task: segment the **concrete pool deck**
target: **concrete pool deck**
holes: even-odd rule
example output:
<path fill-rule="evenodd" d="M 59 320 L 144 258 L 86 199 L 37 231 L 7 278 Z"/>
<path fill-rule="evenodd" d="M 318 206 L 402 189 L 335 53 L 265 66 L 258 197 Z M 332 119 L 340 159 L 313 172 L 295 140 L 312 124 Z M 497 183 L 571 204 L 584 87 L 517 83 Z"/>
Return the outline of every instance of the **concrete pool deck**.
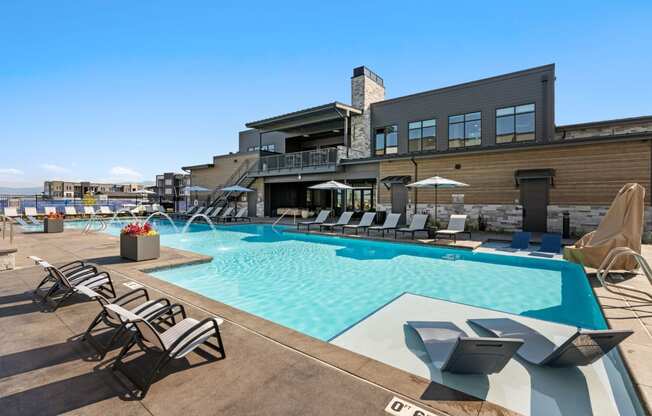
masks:
<path fill-rule="evenodd" d="M 61 234 L 17 233 L 14 244 L 18 251 L 16 258 L 19 269 L 0 273 L 0 328 L 6 341 L 0 345 L 0 402 L 5 414 L 55 414 L 68 413 L 97 415 L 118 414 L 276 414 L 293 415 L 386 414 L 384 408 L 395 395 L 436 414 L 455 415 L 510 415 L 514 413 L 504 408 L 336 346 L 313 338 L 152 277 L 143 270 L 209 261 L 208 256 L 162 247 L 160 259 L 141 263 L 126 262 L 118 256 L 118 238 L 104 234 L 84 234 L 75 230 L 67 230 Z M 136 280 L 156 296 L 163 295 L 187 306 L 190 316 L 198 318 L 217 314 L 225 319 L 222 329 L 227 358 L 188 368 L 203 362 L 203 356 L 194 353 L 177 363 L 156 382 L 144 400 L 135 402 L 127 393 L 127 389 L 106 368 L 118 351 L 117 347 L 101 362 L 90 360 L 91 349 L 78 338 L 98 311 L 97 303 L 80 298 L 52 313 L 43 313 L 39 305 L 33 302 L 29 292 L 43 275 L 42 270 L 27 259 L 27 255 L 36 255 L 54 263 L 80 259 L 94 262 L 110 272 L 119 293 L 128 290 L 122 283 Z"/>

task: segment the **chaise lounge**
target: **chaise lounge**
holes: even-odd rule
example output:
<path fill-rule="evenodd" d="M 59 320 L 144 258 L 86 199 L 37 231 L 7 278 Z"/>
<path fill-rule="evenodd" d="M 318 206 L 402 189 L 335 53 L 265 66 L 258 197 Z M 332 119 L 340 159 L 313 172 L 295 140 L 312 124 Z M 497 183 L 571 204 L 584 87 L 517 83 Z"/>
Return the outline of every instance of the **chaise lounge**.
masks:
<path fill-rule="evenodd" d="M 305 226 L 308 231 L 310 230 L 310 226 L 315 225 L 320 225 L 324 223 L 330 214 L 331 210 L 321 210 L 317 217 L 312 221 L 308 221 L 298 222 L 297 225 L 297 230 L 299 230 L 301 226 Z"/>
<path fill-rule="evenodd" d="M 342 213 L 337 221 L 333 223 L 325 223 L 319 224 L 320 232 L 326 229 L 330 229 L 334 231 L 339 227 L 343 227 L 349 224 L 353 214 L 353 212 L 347 211 Z"/>
<path fill-rule="evenodd" d="M 409 227 L 399 228 L 394 231 L 394 238 L 397 239 L 397 233 L 410 233 L 413 240 L 415 236 L 415 233 L 420 232 L 428 232 L 426 225 L 429 215 L 425 214 L 417 214 L 413 216 L 413 217 Z"/>
<path fill-rule="evenodd" d="M 386 231 L 394 230 L 397 228 L 399 220 L 400 220 L 401 214 L 397 213 L 389 213 L 382 226 L 371 226 L 367 228 L 367 235 L 370 235 L 370 231 L 378 231 L 382 232 L 382 236 L 384 237 Z"/>
<path fill-rule="evenodd" d="M 439 230 L 435 232 L 435 239 L 442 237 L 452 239 L 455 243 L 458 235 L 463 234 L 467 234 L 470 240 L 471 236 L 471 231 L 465 231 L 465 226 L 467 215 L 451 215 L 449 221 L 447 229 L 443 230 Z"/>
<path fill-rule="evenodd" d="M 342 233 L 344 234 L 346 229 L 354 229 L 357 236 L 358 234 L 358 230 L 366 231 L 366 229 L 372 226 L 373 222 L 375 218 L 376 214 L 375 212 L 367 212 L 363 214 L 363 216 L 358 224 L 350 224 L 342 226 Z"/>

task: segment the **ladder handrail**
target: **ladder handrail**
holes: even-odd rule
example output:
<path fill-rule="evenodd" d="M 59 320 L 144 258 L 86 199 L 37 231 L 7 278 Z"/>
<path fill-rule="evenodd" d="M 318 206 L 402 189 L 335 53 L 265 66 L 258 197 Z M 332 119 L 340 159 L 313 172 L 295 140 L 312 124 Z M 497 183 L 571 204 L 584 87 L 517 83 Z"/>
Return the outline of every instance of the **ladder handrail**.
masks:
<path fill-rule="evenodd" d="M 293 209 L 288 208 L 273 224 L 272 223 L 272 227 L 276 226 L 282 219 L 287 214 Z M 296 213 L 295 211 L 293 221 L 296 225 Z"/>
<path fill-rule="evenodd" d="M 647 278 L 649 283 L 652 285 L 652 269 L 643 256 L 628 247 L 617 247 L 610 251 L 596 271 L 596 275 L 602 286 L 606 288 L 609 286 L 615 286 L 613 287 L 623 288 L 645 294 L 645 295 L 650 296 L 650 294 L 635 288 L 624 285 L 614 285 L 606 281 L 608 274 L 618 258 L 625 256 L 632 256 L 636 261 L 638 265 Z"/>

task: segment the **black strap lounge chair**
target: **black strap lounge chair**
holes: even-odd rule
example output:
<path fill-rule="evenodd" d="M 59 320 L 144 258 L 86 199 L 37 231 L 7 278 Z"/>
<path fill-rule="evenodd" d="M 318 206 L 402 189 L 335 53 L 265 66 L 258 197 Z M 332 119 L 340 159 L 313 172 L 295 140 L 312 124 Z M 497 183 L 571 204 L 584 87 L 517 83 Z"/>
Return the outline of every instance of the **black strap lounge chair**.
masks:
<path fill-rule="evenodd" d="M 466 234 L 471 238 L 471 231 L 465 231 L 465 226 L 467 215 L 451 215 L 448 224 L 447 229 L 443 230 L 439 230 L 435 232 L 435 239 L 442 237 L 451 239 L 455 242 L 457 238 L 457 235 Z"/>
<path fill-rule="evenodd" d="M 397 233 L 410 233 L 413 240 L 416 232 L 428 232 L 426 225 L 429 215 L 425 214 L 417 214 L 413 216 L 413 217 L 409 227 L 401 228 L 395 230 L 394 233 L 395 240 L 397 237 Z"/>
<path fill-rule="evenodd" d="M 340 217 L 336 222 L 332 223 L 324 223 L 319 225 L 320 229 L 320 231 L 323 231 L 323 229 L 329 229 L 334 230 L 339 227 L 343 227 L 347 225 L 350 221 L 352 217 L 353 213 L 354 212 L 352 212 L 347 211 L 342 213 Z"/>
<path fill-rule="evenodd" d="M 330 214 L 330 210 L 321 210 L 315 220 L 311 221 L 306 221 L 297 223 L 297 231 L 302 226 L 306 227 L 307 230 L 310 230 L 310 226 L 315 225 L 320 225 L 324 223 Z"/>
<path fill-rule="evenodd" d="M 378 231 L 382 232 L 382 236 L 384 237 L 386 231 L 394 230 L 397 228 L 399 220 L 400 220 L 401 214 L 397 213 L 390 213 L 385 220 L 384 224 L 380 226 L 372 226 L 367 228 L 367 235 L 369 235 L 371 231 Z"/>
<path fill-rule="evenodd" d="M 411 321 L 406 323 L 417 332 L 432 362 L 441 371 L 464 374 L 491 374 L 500 372 L 513 356 L 517 349 L 522 346 L 523 341 L 518 339 L 504 338 L 468 337 L 464 331 L 451 322 Z"/>
<path fill-rule="evenodd" d="M 244 208 L 240 208 L 236 214 L 232 219 L 236 222 L 241 221 L 251 221 L 250 217 L 246 215 L 247 213 L 247 209 L 245 206 Z"/>
<path fill-rule="evenodd" d="M 579 328 L 574 334 L 561 344 L 557 345 L 535 330 L 523 324 L 508 318 L 497 318 L 493 319 L 474 319 L 468 321 L 478 326 L 498 337 L 518 338 L 524 340 L 524 345 L 516 352 L 520 357 L 533 364 L 542 366 L 559 367 L 585 366 L 593 363 L 609 352 L 613 348 L 633 333 L 633 331 L 625 330 L 584 330 Z"/>
<path fill-rule="evenodd" d="M 58 270 L 67 277 L 69 281 L 73 284 L 87 277 L 95 275 L 99 273 L 96 265 L 77 260 L 57 267 Z M 58 278 L 44 267 L 43 264 L 48 262 L 36 256 L 29 256 L 29 258 L 46 270 L 46 275 L 37 286 L 34 291 L 36 294 L 42 286 L 48 283 L 57 283 Z"/>
<path fill-rule="evenodd" d="M 44 261 L 39 264 L 52 276 L 45 277 L 44 281 L 53 283 L 47 289 L 44 284 L 40 284 L 34 292 L 35 297 L 51 306 L 51 311 L 55 311 L 60 306 L 69 298 L 76 293 L 79 286 L 84 286 L 99 292 L 107 297 L 116 298 L 115 290 L 110 275 L 106 272 L 75 274 L 70 279 L 57 268 Z"/>
<path fill-rule="evenodd" d="M 359 223 L 357 224 L 346 225 L 342 227 L 342 233 L 344 234 L 345 230 L 350 229 L 354 229 L 357 236 L 359 229 L 364 231 L 372 225 L 375 218 L 376 214 L 375 212 L 367 212 L 363 214 L 363 215 Z"/>
<path fill-rule="evenodd" d="M 158 316 L 157 313 L 166 308 L 166 311 L 173 312 L 170 308 L 171 304 L 169 300 L 164 298 L 155 300 L 151 300 L 146 289 L 142 288 L 135 289 L 111 301 L 101 294 L 82 285 L 77 287 L 78 292 L 92 299 L 97 301 L 102 309 L 89 326 L 82 337 L 82 341 L 88 341 L 91 346 L 96 349 L 102 359 L 114 344 L 116 340 L 128 330 L 135 330 L 134 326 L 126 321 L 121 316 L 110 309 L 105 308 L 107 305 L 112 304 L 118 305 L 143 318 L 148 319 L 153 316 L 157 315 L 157 319 L 168 319 L 168 324 L 174 325 L 176 321 L 174 314 L 170 315 Z M 101 323 L 114 330 L 108 343 L 104 345 L 93 336 L 93 330 Z"/>
<path fill-rule="evenodd" d="M 222 319 L 209 318 L 199 321 L 187 317 L 182 305 L 174 304 L 169 307 L 178 309 L 184 319 L 160 333 L 155 328 L 150 321 L 167 312 L 165 308 L 154 315 L 149 321 L 115 304 L 110 304 L 105 307 L 121 316 L 123 320 L 133 324 L 136 329 L 132 337 L 123 348 L 116 359 L 112 369 L 121 373 L 135 385 L 141 392 L 140 399 L 144 398 L 155 378 L 171 360 L 182 358 L 201 345 L 205 345 L 220 354 L 221 358 L 225 358 L 225 352 L 218 324 L 222 323 Z M 159 357 L 154 366 L 142 382 L 136 380 L 124 367 L 122 360 L 129 350 L 137 344 L 146 353 L 158 353 Z M 217 345 L 208 341 L 212 336 L 217 340 Z"/>

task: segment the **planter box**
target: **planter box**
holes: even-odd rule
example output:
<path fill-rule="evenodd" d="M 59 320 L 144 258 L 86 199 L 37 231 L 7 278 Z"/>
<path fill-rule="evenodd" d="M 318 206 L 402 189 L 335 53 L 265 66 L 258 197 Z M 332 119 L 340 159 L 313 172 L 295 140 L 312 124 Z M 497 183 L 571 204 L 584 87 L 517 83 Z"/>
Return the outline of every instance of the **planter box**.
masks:
<path fill-rule="evenodd" d="M 44 220 L 44 232 L 47 233 L 59 233 L 63 232 L 64 226 L 64 220 L 62 219 L 50 219 L 46 217 Z"/>
<path fill-rule="evenodd" d="M 120 239 L 120 257 L 130 259 L 136 261 L 141 261 L 155 259 L 159 258 L 160 254 L 160 235 L 152 236 L 130 236 L 125 234 L 121 234 Z"/>

